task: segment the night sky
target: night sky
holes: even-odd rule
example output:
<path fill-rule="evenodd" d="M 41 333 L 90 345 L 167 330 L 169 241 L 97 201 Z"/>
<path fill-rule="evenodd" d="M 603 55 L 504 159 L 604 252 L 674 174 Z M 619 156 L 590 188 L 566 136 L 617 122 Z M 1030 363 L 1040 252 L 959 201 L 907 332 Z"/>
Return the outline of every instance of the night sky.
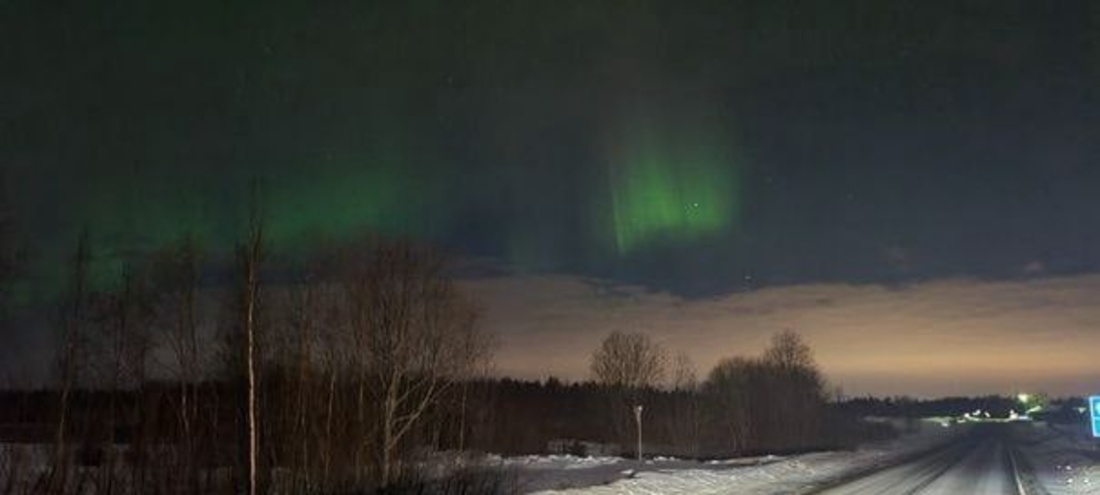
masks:
<path fill-rule="evenodd" d="M 1100 371 L 1086 353 L 1100 344 L 1100 274 L 1100 4 L 1093 2 L 522 1 L 292 2 L 56 2 L 0 1 L 0 155 L 19 229 L 32 253 L 27 299 L 48 298 L 61 275 L 61 260 L 84 225 L 92 231 L 102 271 L 190 231 L 212 251 L 226 251 L 241 234 L 249 183 L 262 181 L 272 249 L 301 254 L 318 238 L 350 239 L 370 231 L 436 242 L 472 265 L 467 281 L 487 309 L 486 322 L 503 336 L 497 367 L 511 375 L 584 377 L 587 352 L 609 331 L 643 329 L 692 356 L 703 371 L 722 355 L 757 353 L 768 333 L 793 327 L 814 345 L 827 376 L 854 392 L 927 393 L 1007 392 L 1025 386 L 1079 394 Z"/>

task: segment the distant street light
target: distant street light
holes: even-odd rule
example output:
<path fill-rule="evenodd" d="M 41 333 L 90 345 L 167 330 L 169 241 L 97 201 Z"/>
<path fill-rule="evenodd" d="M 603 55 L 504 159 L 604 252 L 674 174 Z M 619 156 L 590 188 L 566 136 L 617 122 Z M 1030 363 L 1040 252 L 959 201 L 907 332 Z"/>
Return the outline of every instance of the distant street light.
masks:
<path fill-rule="evenodd" d="M 637 460 L 642 461 L 642 418 L 643 406 L 639 404 L 634 407 L 637 430 Z"/>

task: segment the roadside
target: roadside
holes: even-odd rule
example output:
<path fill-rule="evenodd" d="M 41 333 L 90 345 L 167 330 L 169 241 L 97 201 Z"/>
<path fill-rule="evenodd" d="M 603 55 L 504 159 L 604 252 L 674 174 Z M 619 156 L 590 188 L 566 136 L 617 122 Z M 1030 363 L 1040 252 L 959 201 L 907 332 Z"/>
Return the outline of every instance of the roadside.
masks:
<path fill-rule="evenodd" d="M 1055 425 L 1036 422 L 1029 428 L 1018 428 L 1016 432 L 1017 442 L 1020 453 L 1019 460 L 1027 466 L 1021 470 L 1033 478 L 1027 482 L 1033 492 L 1061 495 L 1100 494 L 1100 440 L 1092 438 L 1087 424 L 1073 425 Z"/>
<path fill-rule="evenodd" d="M 839 478 L 893 464 L 948 441 L 966 428 L 926 420 L 916 431 L 894 440 L 868 445 L 852 451 L 831 451 L 781 457 L 771 456 L 713 461 L 695 461 L 661 458 L 639 462 L 615 457 L 593 458 L 562 456 L 533 456 L 503 459 L 503 465 L 515 473 L 520 493 L 613 494 L 659 493 L 664 494 L 757 494 L 800 493 Z"/>

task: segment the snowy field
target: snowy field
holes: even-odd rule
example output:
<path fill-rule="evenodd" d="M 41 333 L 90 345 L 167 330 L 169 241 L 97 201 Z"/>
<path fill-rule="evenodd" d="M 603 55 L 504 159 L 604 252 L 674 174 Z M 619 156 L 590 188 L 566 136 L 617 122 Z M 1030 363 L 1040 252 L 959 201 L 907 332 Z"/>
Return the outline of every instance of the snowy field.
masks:
<path fill-rule="evenodd" d="M 934 447 L 948 440 L 967 427 L 963 426 L 946 427 L 941 422 L 923 422 L 916 432 L 888 442 L 874 444 L 852 451 L 822 452 L 781 457 L 773 456 L 702 462 L 660 458 L 641 462 L 615 457 L 533 456 L 506 458 L 502 463 L 516 475 L 520 493 L 559 494 L 785 494 L 801 492 L 846 475 L 890 464 L 909 455 Z"/>

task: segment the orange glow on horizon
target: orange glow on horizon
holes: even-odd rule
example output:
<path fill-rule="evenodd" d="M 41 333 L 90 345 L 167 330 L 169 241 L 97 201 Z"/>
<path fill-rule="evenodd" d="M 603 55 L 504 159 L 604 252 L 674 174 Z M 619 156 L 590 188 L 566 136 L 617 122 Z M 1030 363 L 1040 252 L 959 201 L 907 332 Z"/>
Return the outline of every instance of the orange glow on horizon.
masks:
<path fill-rule="evenodd" d="M 496 361 L 499 373 L 528 378 L 555 376 L 576 381 L 587 377 L 588 357 L 602 336 L 613 330 L 647 331 L 673 353 L 684 352 L 694 360 L 701 378 L 721 357 L 758 355 L 772 333 L 789 327 L 801 333 L 814 349 L 817 360 L 830 381 L 852 394 L 935 395 L 1009 393 L 1022 386 L 1056 395 L 1093 392 L 1089 378 L 1100 375 L 1100 363 L 1093 358 L 1092 349 L 1100 349 L 1100 308 L 1093 304 L 1092 294 L 1100 293 L 1100 275 L 993 282 L 953 279 L 929 282 L 898 289 L 872 285 L 819 284 L 774 288 L 698 301 L 627 287 L 610 294 L 572 276 L 494 278 L 466 283 L 487 304 L 485 324 L 500 334 L 502 343 Z"/>

